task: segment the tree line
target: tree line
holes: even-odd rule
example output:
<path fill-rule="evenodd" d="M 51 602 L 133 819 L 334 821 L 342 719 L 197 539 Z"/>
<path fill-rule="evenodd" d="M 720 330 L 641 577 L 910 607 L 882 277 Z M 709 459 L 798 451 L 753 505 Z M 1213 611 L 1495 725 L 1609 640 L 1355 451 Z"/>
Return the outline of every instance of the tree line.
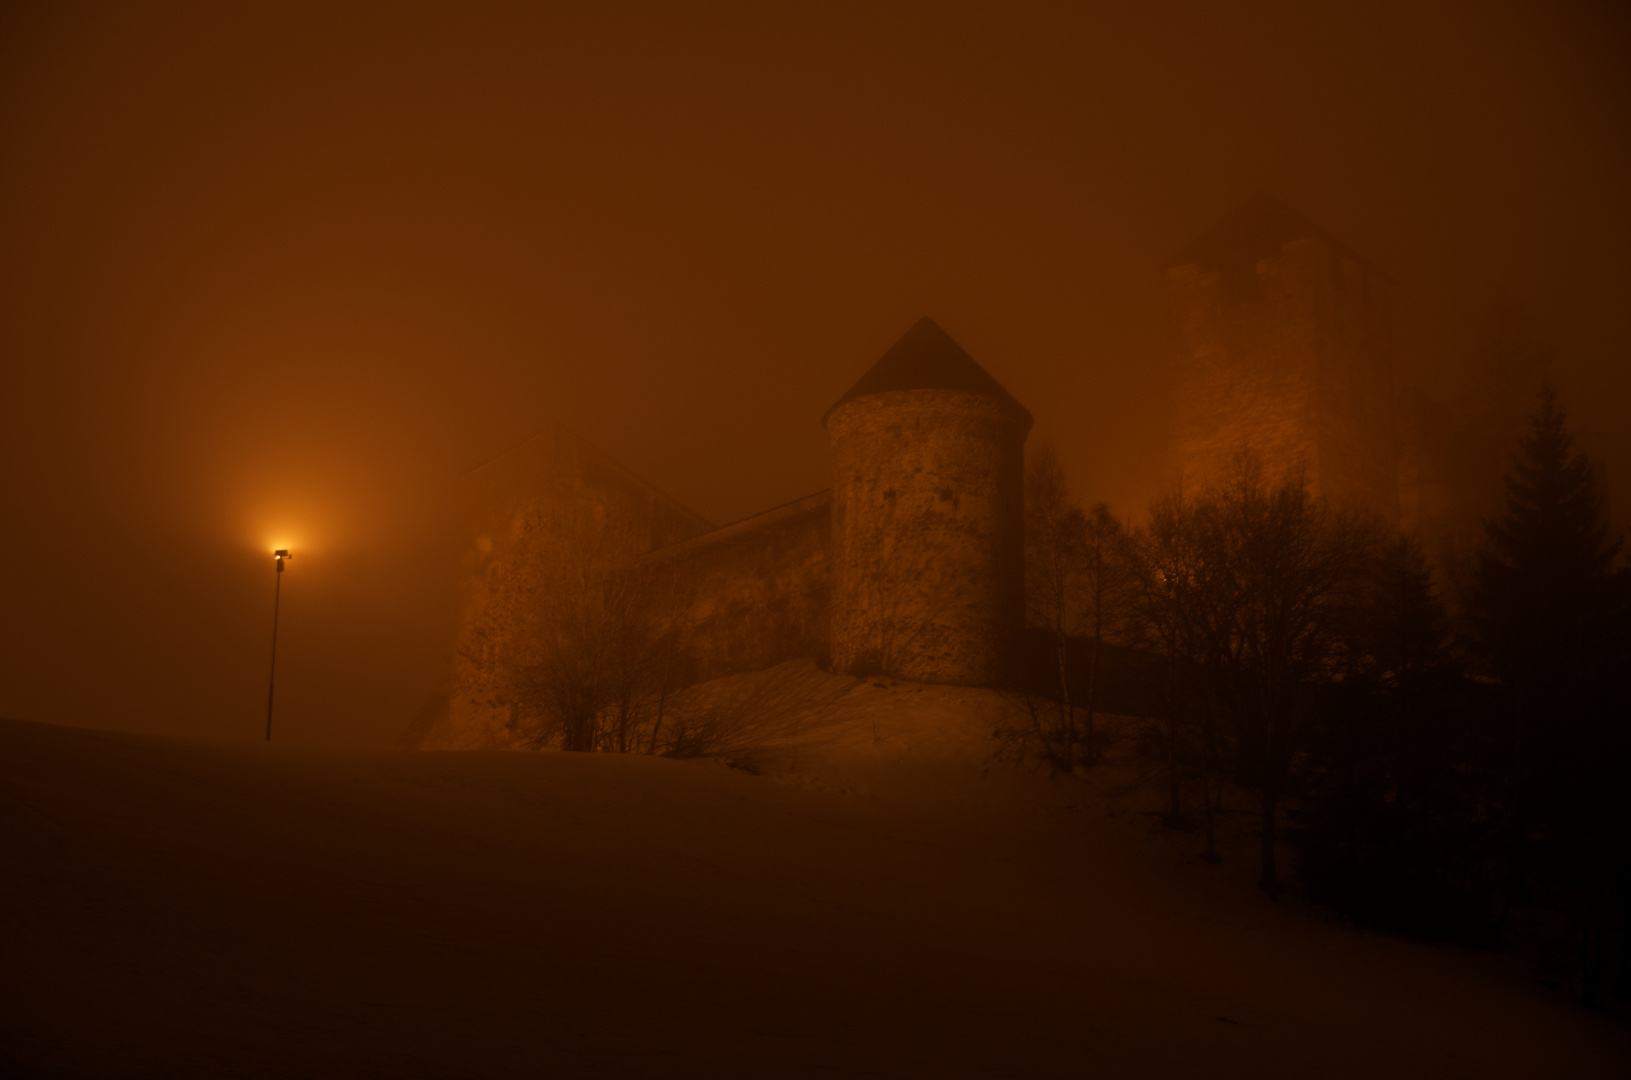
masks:
<path fill-rule="evenodd" d="M 1275 896 L 1292 873 L 1308 895 L 1363 924 L 1431 937 L 1490 943 L 1510 931 L 1515 912 L 1569 943 L 1576 983 L 1587 1002 L 1631 993 L 1631 800 L 1620 794 L 1631 764 L 1625 672 L 1631 667 L 1631 583 L 1592 463 L 1575 449 L 1556 396 L 1547 388 L 1513 457 L 1502 510 L 1490 519 L 1467 587 L 1446 591 L 1419 540 L 1316 498 L 1300 475 L 1272 476 L 1248 456 L 1217 486 L 1167 495 L 1136 528 L 1103 506 L 1074 501 L 1056 454 L 1044 444 L 1031 451 L 1026 488 L 1028 668 L 1016 673 L 1017 739 L 1063 773 L 1099 767 L 1113 749 L 1160 789 L 1164 824 L 1200 834 L 1204 860 L 1220 858 L 1219 827 L 1247 816 L 1255 827 L 1259 887 Z M 697 681 L 690 618 L 695 599 L 674 567 L 637 557 L 638 544 L 589 512 L 553 509 L 522 521 L 509 556 L 496 568 L 466 659 L 473 694 L 505 716 L 516 746 L 679 756 L 720 754 L 761 728 L 787 702 L 688 703 L 680 691 Z M 1137 724 L 1104 731 L 1105 711 L 1137 715 Z"/>
<path fill-rule="evenodd" d="M 1631 583 L 1592 463 L 1576 450 L 1554 392 L 1545 387 L 1505 479 L 1504 506 L 1485 526 L 1475 571 L 1466 589 L 1447 593 L 1417 538 L 1315 498 L 1301 475 L 1272 477 L 1244 455 L 1231 476 L 1202 492 L 1177 491 L 1156 503 L 1138 528 L 1120 521 L 1102 504 L 1085 509 L 1070 497 L 1057 456 L 1044 445 L 1032 453 L 1027 479 L 1027 584 L 1030 623 L 1044 633 L 1050 662 L 1033 664 L 1018 692 L 1028 737 L 1051 766 L 1068 772 L 1100 762 L 1109 744 L 1097 723 L 1106 649 L 1134 650 L 1154 685 L 1131 755 L 1162 788 L 1166 824 L 1202 833 L 1205 859 L 1216 859 L 1218 816 L 1247 806 L 1255 817 L 1259 887 L 1274 896 L 1284 885 L 1283 851 L 1307 893 L 1361 923 L 1431 937 L 1491 943 L 1508 930 L 1516 910 L 1568 943 L 1582 1000 L 1599 1004 L 1606 992 L 1631 997 L 1631 801 L 1621 793 L 1631 766 L 1631 712 L 1624 675 L 1631 660 Z"/>

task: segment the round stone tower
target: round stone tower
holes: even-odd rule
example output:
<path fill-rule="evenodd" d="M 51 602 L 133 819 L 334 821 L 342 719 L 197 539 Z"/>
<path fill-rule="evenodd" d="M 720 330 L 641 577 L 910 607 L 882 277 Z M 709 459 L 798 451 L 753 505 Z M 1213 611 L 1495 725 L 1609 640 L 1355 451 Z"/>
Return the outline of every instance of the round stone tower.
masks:
<path fill-rule="evenodd" d="M 1024 624 L 1023 511 L 1024 447 L 1032 416 L 933 321 L 925 317 L 907 332 L 828 412 L 823 420 L 833 451 L 831 643 L 832 670 L 861 675 L 882 673 L 919 681 L 988 686 L 1007 681 Z"/>

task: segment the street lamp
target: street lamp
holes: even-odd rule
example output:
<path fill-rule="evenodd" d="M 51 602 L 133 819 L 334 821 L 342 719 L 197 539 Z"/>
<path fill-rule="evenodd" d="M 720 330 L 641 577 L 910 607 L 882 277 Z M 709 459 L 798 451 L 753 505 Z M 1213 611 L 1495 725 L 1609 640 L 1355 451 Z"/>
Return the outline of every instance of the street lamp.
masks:
<path fill-rule="evenodd" d="M 281 578 L 286 562 L 292 559 L 291 553 L 286 549 L 279 549 L 274 552 L 276 568 L 276 581 L 274 595 L 274 613 L 271 658 L 271 673 L 269 678 L 268 703 L 265 740 L 270 742 L 273 708 L 273 699 L 275 683 L 277 632 L 281 585 Z"/>

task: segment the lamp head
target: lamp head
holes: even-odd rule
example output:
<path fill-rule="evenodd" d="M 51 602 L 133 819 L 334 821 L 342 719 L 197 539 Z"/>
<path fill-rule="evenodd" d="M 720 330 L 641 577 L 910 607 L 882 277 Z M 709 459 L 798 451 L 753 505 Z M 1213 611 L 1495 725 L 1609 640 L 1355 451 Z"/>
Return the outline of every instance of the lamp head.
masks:
<path fill-rule="evenodd" d="M 274 552 L 274 557 L 276 561 L 276 568 L 279 573 L 283 572 L 285 560 L 292 560 L 292 554 L 286 549 L 279 549 Z"/>

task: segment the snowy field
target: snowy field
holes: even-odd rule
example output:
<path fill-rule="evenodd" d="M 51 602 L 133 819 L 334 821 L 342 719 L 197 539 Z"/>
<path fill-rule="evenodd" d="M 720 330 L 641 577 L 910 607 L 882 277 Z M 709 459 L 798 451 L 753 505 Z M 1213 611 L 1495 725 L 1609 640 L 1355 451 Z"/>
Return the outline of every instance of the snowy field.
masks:
<path fill-rule="evenodd" d="M 773 734 L 753 773 L 709 762 L 559 753 L 441 752 L 340 755 L 0 722 L 0 913 L 4 920 L 0 1075 L 86 1077 L 932 1076 L 1233 1077 L 1607 1077 L 1631 1075 L 1631 1043 L 1623 1029 L 1529 983 L 1497 956 L 1353 932 L 1300 905 L 1261 900 L 1241 859 L 1211 868 L 1187 858 L 1193 843 L 1154 833 L 1137 815 L 1111 814 L 1090 785 L 991 763 L 988 694 L 853 681 L 821 688 L 821 708 Z"/>

